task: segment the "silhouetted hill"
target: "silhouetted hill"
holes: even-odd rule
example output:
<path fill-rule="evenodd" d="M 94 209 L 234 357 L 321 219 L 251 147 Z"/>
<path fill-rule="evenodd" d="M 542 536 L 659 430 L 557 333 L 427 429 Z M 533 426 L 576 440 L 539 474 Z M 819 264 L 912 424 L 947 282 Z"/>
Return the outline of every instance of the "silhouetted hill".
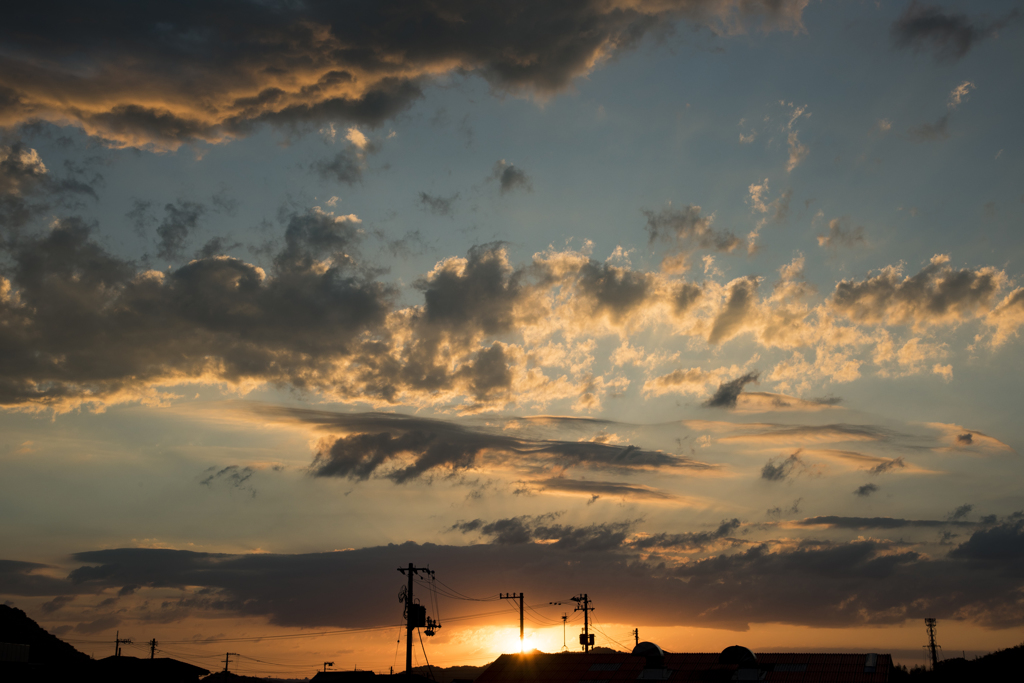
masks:
<path fill-rule="evenodd" d="M 53 665 L 84 665 L 92 660 L 88 656 L 43 629 L 22 610 L 4 605 L 0 605 L 0 642 L 26 644 L 30 646 L 29 659 L 30 663 Z"/>

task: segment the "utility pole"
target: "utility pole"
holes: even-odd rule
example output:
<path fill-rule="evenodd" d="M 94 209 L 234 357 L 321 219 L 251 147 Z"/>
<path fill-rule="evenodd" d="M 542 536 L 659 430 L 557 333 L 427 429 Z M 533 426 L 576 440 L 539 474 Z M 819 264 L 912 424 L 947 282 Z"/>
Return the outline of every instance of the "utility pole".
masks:
<path fill-rule="evenodd" d="M 521 644 L 520 652 L 523 652 L 525 647 L 524 640 L 524 620 L 523 603 L 524 595 L 521 591 L 517 597 L 515 593 L 505 594 L 499 593 L 499 599 L 518 599 L 519 603 L 519 614 L 520 636 L 520 646 Z"/>
<path fill-rule="evenodd" d="M 938 647 L 936 643 L 936 626 L 937 620 L 934 618 L 925 618 L 925 622 L 929 638 L 929 647 L 933 670 L 937 669 L 937 649 Z"/>
<path fill-rule="evenodd" d="M 416 567 L 410 562 L 407 568 L 396 569 L 405 575 L 408 571 L 408 585 L 399 593 L 399 601 L 404 602 L 407 621 L 406 628 L 406 673 L 411 673 L 412 665 L 412 632 L 415 627 L 426 626 L 426 608 L 413 602 L 413 575 L 420 572 L 433 576 L 434 572 L 428 568 Z"/>
<path fill-rule="evenodd" d="M 632 633 L 633 636 L 634 634 L 635 640 L 635 645 L 638 645 L 639 643 L 638 628 L 635 628 Z"/>
<path fill-rule="evenodd" d="M 154 659 L 155 655 L 155 650 L 158 643 L 156 639 L 155 638 L 150 640 L 149 643 L 151 650 L 151 660 Z"/>
<path fill-rule="evenodd" d="M 592 647 L 594 642 L 594 638 L 589 632 L 589 611 L 593 611 L 594 607 L 590 606 L 590 602 L 586 593 L 570 598 L 578 604 L 574 611 L 584 611 L 584 632 L 580 638 L 580 642 L 583 647 L 585 653 L 589 652 L 590 647 Z"/>
<path fill-rule="evenodd" d="M 119 639 L 119 631 L 116 631 L 115 640 L 115 656 L 121 656 L 121 651 L 120 644 L 131 644 L 132 640 L 127 638 L 125 639 Z"/>
<path fill-rule="evenodd" d="M 229 669 L 229 658 L 233 655 L 237 657 L 242 656 L 237 653 L 233 653 L 227 652 L 225 659 L 225 665 L 224 672 L 227 673 Z"/>

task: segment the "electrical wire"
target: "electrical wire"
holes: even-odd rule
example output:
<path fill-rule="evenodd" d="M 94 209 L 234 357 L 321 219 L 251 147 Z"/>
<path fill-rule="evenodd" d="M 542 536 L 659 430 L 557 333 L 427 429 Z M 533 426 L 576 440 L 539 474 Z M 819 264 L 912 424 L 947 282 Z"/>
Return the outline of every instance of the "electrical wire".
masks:
<path fill-rule="evenodd" d="M 436 682 L 434 678 L 430 664 L 426 654 L 424 645 L 422 639 L 422 635 L 420 632 L 419 628 L 417 628 L 417 633 L 426 664 L 428 672 L 430 678 Z"/>

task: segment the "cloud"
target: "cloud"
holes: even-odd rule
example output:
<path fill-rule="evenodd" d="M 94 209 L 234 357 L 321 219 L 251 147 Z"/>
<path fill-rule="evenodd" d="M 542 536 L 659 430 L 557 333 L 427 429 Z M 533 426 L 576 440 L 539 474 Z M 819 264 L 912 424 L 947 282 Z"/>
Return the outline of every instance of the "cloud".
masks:
<path fill-rule="evenodd" d="M 60 610 L 61 608 L 75 600 L 75 596 L 73 595 L 69 596 L 61 595 L 53 598 L 52 600 L 45 602 L 40 606 L 43 613 L 49 615 Z"/>
<path fill-rule="evenodd" d="M 721 541 L 726 540 L 740 528 L 741 524 L 737 517 L 730 520 L 724 520 L 714 531 L 678 533 L 672 534 L 663 533 L 639 536 L 628 542 L 628 546 L 634 549 L 645 551 L 656 549 L 675 549 L 687 551 L 703 551 L 713 546 Z"/>
<path fill-rule="evenodd" d="M 801 15 L 808 0 L 733 2 L 729 1 L 580 3 L 553 11 L 548 4 L 532 1 L 514 6 L 404 0 L 386 8 L 368 0 L 342 6 L 321 0 L 296 4 L 248 3 L 242 11 L 209 12 L 203 7 L 174 5 L 174 23 L 165 22 L 170 3 L 154 3 L 130 13 L 74 13 L 72 3 L 58 3 L 45 9 L 28 7 L 0 32 L 0 41 L 11 47 L 0 70 L 0 125 L 11 126 L 37 119 L 76 125 L 114 145 L 172 149 L 192 141 L 221 142 L 246 135 L 263 122 L 287 128 L 317 128 L 334 121 L 375 126 L 410 107 L 430 81 L 447 73 L 473 73 L 485 78 L 497 92 L 556 93 L 613 55 L 636 46 L 646 33 L 669 28 L 681 19 L 733 33 L 758 25 L 765 30 L 802 31 Z M 76 64 L 73 76 L 63 65 Z"/>
<path fill-rule="evenodd" d="M 345 431 L 347 436 L 324 438 L 317 446 L 311 472 L 318 477 L 342 477 L 357 481 L 380 475 L 401 484 L 429 473 L 452 473 L 473 468 L 481 464 L 485 456 L 497 462 L 528 469 L 535 465 L 568 467 L 579 466 L 615 471 L 682 468 L 697 471 L 714 469 L 711 465 L 692 459 L 659 451 L 644 450 L 635 446 L 587 441 L 571 441 L 524 438 L 472 428 L 452 422 L 384 413 L 334 413 L 265 407 L 258 407 L 257 411 L 264 416 L 313 425 L 323 431 Z M 658 497 L 655 491 L 636 486 L 631 492 L 634 496 Z M 542 482 L 545 487 L 559 487 L 559 482 L 549 479 Z M 562 482 L 563 487 L 572 485 Z"/>
<path fill-rule="evenodd" d="M 719 407 L 732 408 L 736 407 L 737 400 L 743 389 L 748 384 L 758 382 L 759 373 L 755 371 L 720 385 L 714 395 L 703 404 L 706 407 Z"/>
<path fill-rule="evenodd" d="M 51 576 L 47 573 L 40 573 L 44 570 L 52 569 L 47 565 L 32 562 L 4 559 L 0 559 L 0 594 L 4 595 L 34 597 L 43 596 L 63 596 L 82 592 L 73 586 L 68 585 L 66 581 Z"/>
<path fill-rule="evenodd" d="M 879 487 L 875 484 L 871 483 L 867 483 L 857 488 L 854 492 L 854 494 L 860 497 L 867 497 L 879 490 Z"/>
<path fill-rule="evenodd" d="M 1005 274 L 993 268 L 955 269 L 950 266 L 948 257 L 939 255 L 932 258 L 930 263 L 915 275 L 904 277 L 899 266 L 890 266 L 883 269 L 878 275 L 863 281 L 843 281 L 838 283 L 831 300 L 831 306 L 838 313 L 860 323 L 878 323 L 909 325 L 914 329 L 922 329 L 934 326 L 957 324 L 984 314 L 991 306 L 996 294 L 1006 282 Z"/>
<path fill-rule="evenodd" d="M 864 236 L 864 229 L 861 225 L 851 230 L 848 226 L 848 221 L 844 218 L 836 218 L 829 221 L 829 233 L 826 235 L 819 235 L 817 238 L 819 246 L 825 248 L 831 248 L 840 246 L 851 247 L 862 245 L 866 245 L 866 240 Z"/>
<path fill-rule="evenodd" d="M 708 339 L 709 344 L 718 345 L 738 335 L 751 327 L 755 313 L 755 295 L 760 279 L 753 277 L 737 278 L 729 284 L 729 295 L 726 303 L 714 320 Z"/>
<path fill-rule="evenodd" d="M 962 103 L 967 101 L 970 90 L 975 88 L 975 84 L 969 81 L 965 81 L 951 91 L 947 104 L 948 108 L 953 109 L 957 107 Z"/>
<path fill-rule="evenodd" d="M 911 139 L 916 142 L 931 142 L 944 140 L 950 137 L 947 129 L 949 114 L 941 116 L 935 123 L 923 123 L 918 126 L 910 128 L 908 132 Z"/>
<path fill-rule="evenodd" d="M 899 48 L 911 47 L 916 51 L 927 48 L 932 50 L 936 59 L 940 61 L 957 61 L 966 55 L 975 44 L 988 38 L 1007 25 L 1019 15 L 1015 9 L 1003 17 L 991 22 L 981 23 L 961 13 L 949 13 L 938 7 L 930 6 L 913 0 L 893 24 L 891 30 L 893 42 Z"/>
<path fill-rule="evenodd" d="M 315 210 L 289 216 L 282 249 L 275 255 L 272 277 L 260 268 L 230 257 L 203 258 L 166 272 L 138 270 L 134 264 L 111 255 L 92 238 L 93 227 L 74 218 L 60 221 L 44 234 L 19 240 L 11 249 L 11 279 L 1 281 L 18 294 L 0 298 L 0 314 L 10 335 L 6 355 L 12 362 L 0 366 L 0 404 L 33 405 L 64 409 L 91 403 L 95 406 L 127 400 L 160 401 L 157 386 L 190 382 L 281 381 L 297 387 L 313 387 L 339 353 L 343 354 L 368 327 L 381 324 L 390 306 L 390 289 L 356 271 L 352 257 L 360 237 L 352 219 Z M 173 231 L 175 212 L 169 212 L 168 235 L 175 239 L 183 233 Z M 69 325 L 77 334 L 66 335 Z"/>
<path fill-rule="evenodd" d="M 571 493 L 578 493 L 600 497 L 611 497 L 621 499 L 656 501 L 676 501 L 678 497 L 665 491 L 650 486 L 620 482 L 613 482 L 557 477 L 537 481 L 533 483 L 547 490 Z"/>
<path fill-rule="evenodd" d="M 1014 522 L 1006 522 L 989 529 L 975 532 L 968 541 L 962 544 L 950 552 L 950 557 L 977 560 L 987 563 L 1009 560 L 1014 560 L 1018 572 L 1022 567 L 1019 560 L 1024 559 L 1024 521 L 1018 520 Z"/>
<path fill-rule="evenodd" d="M 900 456 L 880 463 L 869 470 L 873 474 L 881 474 L 905 468 L 906 464 L 902 456 Z"/>
<path fill-rule="evenodd" d="M 496 162 L 490 179 L 497 180 L 499 184 L 501 195 L 517 189 L 521 189 L 529 192 L 532 191 L 532 181 L 526 173 L 503 159 Z"/>
<path fill-rule="evenodd" d="M 824 627 L 900 624 L 925 617 L 958 618 L 989 628 L 1020 627 L 1024 618 L 1013 596 L 1023 582 L 1024 524 L 1019 519 L 976 531 L 946 556 L 931 557 L 886 540 L 787 543 L 768 541 L 731 553 L 733 521 L 724 521 L 716 530 L 647 535 L 633 533 L 636 522 L 612 522 L 582 526 L 558 523 L 550 514 L 490 521 L 474 520 L 458 524 L 453 531 L 482 534 L 492 542 L 461 546 L 407 543 L 328 553 L 230 555 L 171 550 L 121 548 L 77 553 L 73 558 L 82 565 L 60 584 L 76 588 L 56 595 L 140 585 L 141 596 L 154 587 L 181 590 L 181 598 L 154 609 L 151 619 L 166 611 L 173 621 L 189 616 L 262 616 L 281 626 L 354 628 L 392 625 L 400 619 L 400 605 L 388 611 L 399 583 L 394 570 L 413 559 L 436 569 L 440 578 L 467 596 L 491 596 L 494 584 L 517 580 L 524 591 L 543 600 L 560 600 L 583 584 L 592 595 L 602 595 L 602 610 L 608 623 L 629 623 L 640 605 L 650 605 L 644 614 L 649 624 L 747 629 L 751 623 L 780 623 Z M 647 537 L 655 548 L 688 552 L 728 542 L 731 551 L 694 560 L 659 554 L 656 562 L 645 562 L 631 543 L 644 544 Z M 807 528 L 835 522 L 853 529 L 900 529 L 909 521 L 884 518 L 812 518 Z M 445 610 L 450 618 L 480 610 L 471 604 L 452 603 Z M 924 521 L 923 529 L 958 523 Z M 585 552 L 586 562 L 573 562 L 571 573 L 564 568 Z"/>
<path fill-rule="evenodd" d="M 606 552 L 620 548 L 624 542 L 634 523 L 628 522 L 596 524 L 580 527 L 552 523 L 557 515 L 550 514 L 537 516 L 522 516 L 497 520 L 488 524 L 479 519 L 466 523 L 457 523 L 451 529 L 467 533 L 479 531 L 483 535 L 491 537 L 493 543 L 500 545 L 513 545 L 540 542 L 560 550 L 580 552 Z"/>
<path fill-rule="evenodd" d="M 656 212 L 649 210 L 641 210 L 647 221 L 646 228 L 651 242 L 659 241 L 671 243 L 677 250 L 686 250 L 694 248 L 709 249 L 725 252 L 732 252 L 740 243 L 740 239 L 729 232 L 719 232 L 713 229 L 714 214 L 702 215 L 700 206 L 690 205 L 678 209 L 669 205 Z"/>
<path fill-rule="evenodd" d="M 159 238 L 158 249 L 158 257 L 166 259 L 175 259 L 181 256 L 186 241 L 190 234 L 196 229 L 199 219 L 205 211 L 205 207 L 194 202 L 180 201 L 176 204 L 169 203 L 165 205 L 165 218 L 157 228 L 157 234 Z"/>
<path fill-rule="evenodd" d="M 782 481 L 804 468 L 804 464 L 799 455 L 799 450 L 786 458 L 778 461 L 772 457 L 763 467 L 761 471 L 761 478 L 767 481 Z"/>
<path fill-rule="evenodd" d="M 972 512 L 974 508 L 974 506 L 970 504 L 965 504 L 960 506 L 950 513 L 949 518 L 951 520 L 960 520 L 964 518 Z"/>
<path fill-rule="evenodd" d="M 809 148 L 798 141 L 798 131 L 793 131 L 788 134 L 789 156 L 787 164 L 787 172 L 790 172 L 808 156 L 809 152 Z"/>
<path fill-rule="evenodd" d="M 874 529 L 926 528 L 935 528 L 947 526 L 977 526 L 973 523 L 950 520 L 914 520 L 886 517 L 856 517 L 834 516 L 829 515 L 808 518 L 792 523 L 797 526 L 804 527 L 823 527 L 839 529 L 861 530 Z"/>
<path fill-rule="evenodd" d="M 28 147 L 19 141 L 15 141 L 8 145 L 0 144 L 0 238 L 17 235 L 19 229 L 55 207 L 75 207 L 81 197 L 88 196 L 97 199 L 95 186 L 102 182 L 102 176 L 97 174 L 88 179 L 81 178 L 83 170 L 65 163 L 66 176 L 61 177 L 55 176 L 44 163 L 37 150 Z"/>
<path fill-rule="evenodd" d="M 352 185 L 362 180 L 363 170 L 363 159 L 358 155 L 347 149 L 341 149 L 332 157 L 315 161 L 310 168 L 324 179 Z"/>
<path fill-rule="evenodd" d="M 419 202 L 424 208 L 437 215 L 446 216 L 452 216 L 456 200 L 460 197 L 458 191 L 449 197 L 433 196 L 424 192 L 419 192 Z"/>

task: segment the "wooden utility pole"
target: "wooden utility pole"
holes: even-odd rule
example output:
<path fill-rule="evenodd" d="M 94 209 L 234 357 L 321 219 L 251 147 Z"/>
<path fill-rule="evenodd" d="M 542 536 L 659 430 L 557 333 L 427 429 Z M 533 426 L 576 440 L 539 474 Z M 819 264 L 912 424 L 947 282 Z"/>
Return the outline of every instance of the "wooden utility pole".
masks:
<path fill-rule="evenodd" d="M 119 639 L 119 631 L 116 631 L 115 640 L 115 656 L 121 656 L 121 651 L 120 644 L 131 644 L 132 640 L 128 638 L 124 639 Z"/>
<path fill-rule="evenodd" d="M 399 600 L 405 603 L 406 607 L 405 611 L 407 620 L 406 629 L 406 673 L 411 673 L 412 665 L 412 634 L 414 627 L 426 626 L 425 608 L 413 603 L 413 575 L 420 572 L 433 576 L 434 572 L 428 568 L 416 567 L 410 562 L 407 568 L 396 569 L 405 575 L 408 571 L 408 584 L 399 595 Z"/>
<path fill-rule="evenodd" d="M 517 597 L 515 593 L 503 594 L 499 593 L 499 599 L 518 599 L 519 603 L 519 614 L 520 636 L 520 652 L 523 652 L 525 647 L 524 638 L 524 607 L 523 605 L 524 595 L 521 591 Z"/>
<path fill-rule="evenodd" d="M 242 656 L 237 653 L 233 653 L 227 652 L 225 659 L 225 665 L 224 672 L 227 673 L 229 669 L 229 658 L 233 655 L 237 657 Z"/>
<path fill-rule="evenodd" d="M 155 658 L 155 650 L 158 643 L 156 639 L 155 638 L 150 640 L 149 643 L 151 650 L 151 660 Z"/>
<path fill-rule="evenodd" d="M 575 611 L 584 611 L 584 632 L 580 638 L 580 642 L 583 647 L 585 653 L 589 652 L 590 647 L 593 645 L 593 637 L 589 632 L 589 612 L 594 609 L 590 604 L 587 593 L 572 598 L 577 604 Z"/>

